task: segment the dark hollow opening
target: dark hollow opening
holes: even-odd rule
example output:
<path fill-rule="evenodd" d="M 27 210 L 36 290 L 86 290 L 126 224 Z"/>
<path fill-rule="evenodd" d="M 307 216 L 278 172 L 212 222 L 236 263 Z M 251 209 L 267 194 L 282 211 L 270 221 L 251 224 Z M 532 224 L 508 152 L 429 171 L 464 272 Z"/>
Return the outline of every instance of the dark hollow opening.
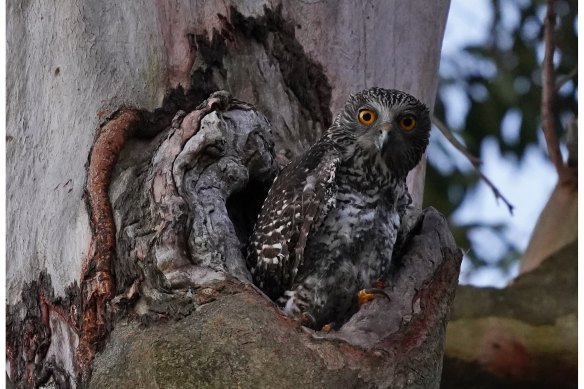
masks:
<path fill-rule="evenodd" d="M 257 180 L 250 180 L 250 182 L 241 190 L 234 193 L 227 198 L 226 205 L 228 215 L 234 226 L 238 238 L 241 243 L 241 247 L 244 258 L 246 254 L 247 243 L 255 225 L 260 210 L 271 186 L 271 181 L 265 182 Z"/>

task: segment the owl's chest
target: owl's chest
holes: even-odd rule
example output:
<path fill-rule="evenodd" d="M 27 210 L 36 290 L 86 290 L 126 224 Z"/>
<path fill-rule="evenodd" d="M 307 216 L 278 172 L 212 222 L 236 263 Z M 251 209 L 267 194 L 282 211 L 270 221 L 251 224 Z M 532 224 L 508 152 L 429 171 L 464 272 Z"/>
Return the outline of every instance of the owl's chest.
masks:
<path fill-rule="evenodd" d="M 356 251 L 364 247 L 364 241 L 375 241 L 393 234 L 392 232 L 399 223 L 399 216 L 395 206 L 386 193 L 379 192 L 372 195 L 351 191 L 338 190 L 335 200 L 335 205 L 328 213 L 318 234 L 314 237 L 319 243 L 327 246 L 330 250 L 339 252 Z"/>

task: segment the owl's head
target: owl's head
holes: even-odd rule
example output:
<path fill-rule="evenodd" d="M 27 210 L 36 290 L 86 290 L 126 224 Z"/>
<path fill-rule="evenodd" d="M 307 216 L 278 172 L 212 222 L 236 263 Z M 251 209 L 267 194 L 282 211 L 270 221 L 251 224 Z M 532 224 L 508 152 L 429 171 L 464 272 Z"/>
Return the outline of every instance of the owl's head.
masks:
<path fill-rule="evenodd" d="M 405 176 L 420 160 L 428 144 L 431 124 L 428 108 L 413 96 L 401 91 L 374 87 L 350 96 L 343 109 L 337 116 L 334 123 L 335 127 L 351 131 L 355 136 L 358 143 L 361 147 L 374 153 L 379 153 L 390 170 L 395 174 Z"/>

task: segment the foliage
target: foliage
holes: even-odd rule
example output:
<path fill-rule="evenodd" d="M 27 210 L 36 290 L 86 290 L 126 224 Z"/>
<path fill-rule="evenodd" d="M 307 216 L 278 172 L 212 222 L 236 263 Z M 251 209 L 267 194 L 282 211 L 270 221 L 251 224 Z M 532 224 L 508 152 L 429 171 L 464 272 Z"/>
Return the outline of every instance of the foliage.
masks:
<path fill-rule="evenodd" d="M 541 136 L 540 106 L 541 98 L 541 62 L 543 58 L 543 19 L 546 7 L 545 1 L 527 1 L 489 0 L 492 18 L 486 40 L 479 44 L 467 45 L 461 52 L 442 58 L 440 89 L 435 108 L 435 115 L 447 124 L 466 145 L 470 152 L 483 160 L 490 156 L 480 155 L 485 141 L 495 139 L 504 156 L 514 156 L 520 167 L 528 145 L 535 145 L 545 154 L 545 146 Z M 573 0 L 557 0 L 555 6 L 558 17 L 556 27 L 556 80 L 561 86 L 556 98 L 557 127 L 560 139 L 565 137 L 564 125 L 577 114 L 577 2 Z M 506 272 L 512 263 L 516 262 L 521 254 L 505 235 L 505 224 L 490 225 L 485 223 L 458 225 L 451 222 L 454 235 L 460 247 L 471 249 L 466 256 L 475 269 L 487 266 L 496 266 Z M 470 169 L 455 163 L 448 168 L 440 158 L 434 158 L 430 153 L 428 168 L 425 201 L 450 216 L 465 202 L 478 183 L 477 175 Z M 508 249 L 495 261 L 489 260 L 470 243 L 469 235 L 484 227 L 495 234 Z M 449 103 L 444 92 L 449 88 L 457 88 L 463 91 L 469 107 L 462 126 L 449 122 L 447 112 Z M 452 159 L 458 158 L 441 143 L 436 146 Z"/>

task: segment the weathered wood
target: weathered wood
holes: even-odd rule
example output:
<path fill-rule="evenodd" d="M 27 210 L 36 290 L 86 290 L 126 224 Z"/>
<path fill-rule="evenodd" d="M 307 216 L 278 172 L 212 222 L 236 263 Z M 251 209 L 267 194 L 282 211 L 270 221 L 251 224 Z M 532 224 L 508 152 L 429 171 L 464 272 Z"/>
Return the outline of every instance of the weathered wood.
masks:
<path fill-rule="evenodd" d="M 112 185 L 112 200 L 117 209 L 116 217 L 119 263 L 116 273 L 128 277 L 118 277 L 118 286 L 126 288 L 137 280 L 133 268 L 140 267 L 139 273 L 146 274 L 145 286 L 138 282 L 141 310 L 147 309 L 147 301 L 157 301 L 157 311 L 161 309 L 159 293 L 171 294 L 177 290 L 184 292 L 214 281 L 225 280 L 227 274 L 246 282 L 251 279 L 245 265 L 243 249 L 264 197 L 279 168 L 274 155 L 271 124 L 250 105 L 234 100 L 226 92 L 216 92 L 192 113 L 179 112 L 173 120 L 172 126 L 153 141 L 154 146 L 146 146 L 147 153 L 138 162 L 134 156 L 144 150 L 146 141 L 137 141 L 129 146 L 122 157 Z M 139 206 L 128 199 L 139 199 Z"/>

